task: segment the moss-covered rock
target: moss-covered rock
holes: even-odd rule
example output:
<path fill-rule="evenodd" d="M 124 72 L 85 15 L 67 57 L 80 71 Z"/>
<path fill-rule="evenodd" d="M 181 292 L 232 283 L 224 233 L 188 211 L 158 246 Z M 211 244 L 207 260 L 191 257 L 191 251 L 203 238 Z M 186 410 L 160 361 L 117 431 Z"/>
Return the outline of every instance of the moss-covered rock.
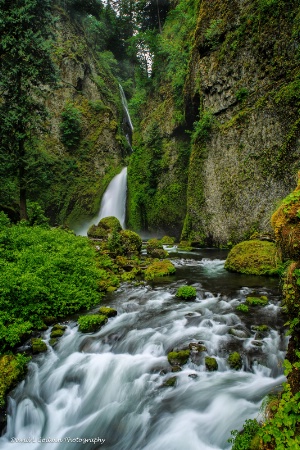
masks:
<path fill-rule="evenodd" d="M 168 236 L 164 236 L 164 237 L 160 239 L 161 244 L 166 245 L 173 245 L 175 242 L 175 238 L 173 237 Z"/>
<path fill-rule="evenodd" d="M 45 342 L 40 338 L 32 338 L 31 341 L 32 351 L 34 354 L 39 353 L 46 352 L 47 350 L 47 346 Z"/>
<path fill-rule="evenodd" d="M 268 303 L 268 298 L 265 296 L 256 297 L 252 296 L 248 296 L 246 299 L 246 302 L 251 306 L 266 306 Z"/>
<path fill-rule="evenodd" d="M 122 253 L 126 255 L 137 255 L 140 253 L 142 246 L 142 240 L 138 234 L 132 231 L 128 230 L 122 230 L 120 233 L 120 237 L 122 249 Z"/>
<path fill-rule="evenodd" d="M 162 387 L 172 387 L 176 386 L 177 381 L 177 377 L 175 376 L 168 378 L 162 385 Z"/>
<path fill-rule="evenodd" d="M 207 351 L 206 347 L 202 344 L 197 343 L 193 342 L 189 344 L 189 349 L 193 352 L 201 353 L 202 352 Z"/>
<path fill-rule="evenodd" d="M 180 366 L 186 364 L 190 355 L 190 350 L 188 349 L 184 350 L 174 351 L 168 353 L 168 359 L 169 363 L 173 366 Z"/>
<path fill-rule="evenodd" d="M 103 306 L 99 308 L 99 313 L 104 316 L 109 317 L 113 317 L 117 315 L 117 310 L 116 310 L 113 308 L 108 307 L 104 306 Z"/>
<path fill-rule="evenodd" d="M 23 378 L 26 372 L 26 366 L 30 359 L 22 354 L 18 354 L 16 355 L 4 355 L 0 357 L 0 408 L 3 408 L 5 405 L 5 401 L 7 393 L 14 388 L 19 381 Z"/>
<path fill-rule="evenodd" d="M 275 244 L 267 241 L 249 240 L 250 241 L 245 241 L 238 244 L 232 248 L 225 262 L 225 269 L 235 272 L 257 275 L 278 275 L 281 267 L 281 260 L 278 254 L 278 251 Z"/>
<path fill-rule="evenodd" d="M 148 280 L 152 280 L 157 277 L 162 277 L 174 274 L 176 271 L 175 266 L 168 260 L 164 260 L 162 261 L 156 261 L 149 265 L 145 271 L 145 279 Z"/>
<path fill-rule="evenodd" d="M 112 216 L 108 216 L 100 220 L 100 222 L 96 225 L 92 225 L 89 229 L 87 233 L 88 237 L 98 239 L 108 239 L 109 236 L 113 231 L 117 233 L 121 231 L 122 227 L 119 221 L 116 217 Z"/>
<path fill-rule="evenodd" d="M 184 251 L 192 251 L 193 249 L 192 245 L 191 247 L 191 242 L 189 241 L 180 241 L 180 243 L 178 245 L 178 249 Z"/>
<path fill-rule="evenodd" d="M 216 359 L 212 357 L 207 357 L 209 356 L 205 357 L 205 365 L 207 370 L 210 371 L 217 371 L 218 369 L 218 364 Z"/>
<path fill-rule="evenodd" d="M 241 356 L 238 352 L 234 352 L 230 354 L 227 360 L 228 363 L 231 368 L 236 370 L 240 370 L 242 367 L 242 360 Z"/>
<path fill-rule="evenodd" d="M 107 321 L 107 317 L 103 315 L 86 315 L 84 316 L 80 316 L 78 320 L 79 330 L 80 331 L 84 333 L 95 332 L 99 330 Z"/>
<path fill-rule="evenodd" d="M 168 253 L 163 249 L 163 245 L 161 241 L 155 238 L 148 240 L 146 246 L 147 254 L 152 257 L 162 259 L 168 256 Z"/>
<path fill-rule="evenodd" d="M 276 241 L 280 247 L 284 259 L 300 260 L 300 171 L 298 174 L 299 180 L 296 189 L 282 201 L 281 205 L 273 215 L 271 222 L 274 229 Z"/>

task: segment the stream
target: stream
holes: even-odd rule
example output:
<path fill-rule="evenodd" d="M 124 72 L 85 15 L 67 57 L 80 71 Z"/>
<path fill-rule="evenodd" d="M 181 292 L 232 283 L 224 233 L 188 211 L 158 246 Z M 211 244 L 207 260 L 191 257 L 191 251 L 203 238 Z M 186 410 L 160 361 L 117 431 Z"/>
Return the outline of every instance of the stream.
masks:
<path fill-rule="evenodd" d="M 287 344 L 279 305 L 280 295 L 277 279 L 232 274 L 224 270 L 225 251 L 209 249 L 174 255 L 173 261 L 177 269 L 175 276 L 165 278 L 154 284 L 124 284 L 114 293 L 107 295 L 102 304 L 114 307 L 119 312 L 99 332 L 88 334 L 79 333 L 76 322 L 69 321 L 67 331 L 55 348 L 33 358 L 26 379 L 18 385 L 9 399 L 7 430 L 0 440 L 1 450 L 39 449 L 78 450 L 85 449 L 134 450 L 226 450 L 232 447 L 227 441 L 232 429 L 240 429 L 247 418 L 259 418 L 262 400 L 267 394 L 277 391 L 284 380 L 282 365 Z M 192 352 L 189 360 L 180 372 L 172 373 L 166 355 L 173 349 L 186 347 L 192 342 L 201 342 L 206 346 L 207 352 Z M 266 307 L 251 307 L 248 314 L 239 312 L 235 309 L 249 294 L 266 295 L 270 301 Z M 185 284 L 193 285 L 197 290 L 197 298 L 193 301 L 181 301 L 175 297 L 177 288 Z M 237 371 L 230 369 L 227 361 L 228 353 L 239 350 L 243 360 L 243 368 Z M 205 368 L 204 359 L 207 355 L 216 357 L 219 371 L 209 373 Z M 259 337 L 253 329 L 253 325 L 269 324 L 270 330 Z M 173 376 L 177 377 L 175 387 L 163 387 L 164 382 Z M 44 333 L 44 339 L 48 342 L 50 330 Z"/>

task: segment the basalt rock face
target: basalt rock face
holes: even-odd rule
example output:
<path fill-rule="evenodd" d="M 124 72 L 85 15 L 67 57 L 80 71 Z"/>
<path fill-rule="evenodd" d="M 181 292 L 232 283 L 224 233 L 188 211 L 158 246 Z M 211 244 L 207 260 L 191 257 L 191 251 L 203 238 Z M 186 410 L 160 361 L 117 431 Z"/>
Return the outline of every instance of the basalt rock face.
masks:
<path fill-rule="evenodd" d="M 245 239 L 255 231 L 270 231 L 270 218 L 279 200 L 289 192 L 294 184 L 300 156 L 298 103 L 300 98 L 299 65 L 299 7 L 296 1 L 286 3 L 275 0 L 271 2 L 259 0 L 229 0 L 215 1 L 203 0 L 201 4 L 192 55 L 185 87 L 186 118 L 190 127 L 194 122 L 195 132 L 189 168 L 189 182 L 187 200 L 187 213 L 182 237 L 204 244 L 208 237 L 214 244 L 225 244 L 229 241 L 235 242 Z"/>
<path fill-rule="evenodd" d="M 42 203 L 53 223 L 68 223 L 82 215 L 93 215 L 98 209 L 101 197 L 110 180 L 118 171 L 122 165 L 122 160 L 126 154 L 126 140 L 121 131 L 122 108 L 118 84 L 100 55 L 96 58 L 89 46 L 80 25 L 58 6 L 54 6 L 53 14 L 55 14 L 53 59 L 57 64 L 59 72 L 58 84 L 55 88 L 45 86 L 45 102 L 49 113 L 47 130 L 38 143 L 39 151 L 44 155 L 52 175 L 47 177 L 47 186 L 37 192 L 30 192 L 30 199 L 35 199 Z M 66 134 L 69 127 L 74 134 L 73 139 L 67 133 L 64 140 L 62 136 L 62 125 L 65 119 Z M 72 119 L 72 115 L 76 118 L 77 122 Z"/>

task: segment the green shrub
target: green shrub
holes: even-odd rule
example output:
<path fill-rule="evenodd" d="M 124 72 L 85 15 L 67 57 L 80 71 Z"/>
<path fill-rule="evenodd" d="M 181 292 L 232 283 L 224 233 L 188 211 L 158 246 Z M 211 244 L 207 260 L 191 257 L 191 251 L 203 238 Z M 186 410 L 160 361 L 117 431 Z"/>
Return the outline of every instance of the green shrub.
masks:
<path fill-rule="evenodd" d="M 214 116 L 213 116 L 212 112 L 208 111 L 205 111 L 201 116 L 199 120 L 200 121 L 194 122 L 194 129 L 192 133 L 192 142 L 194 143 L 199 142 L 203 143 L 205 142 L 209 139 L 213 126 L 214 125 L 216 121 Z"/>
<path fill-rule="evenodd" d="M 138 234 L 132 231 L 128 230 L 122 230 L 120 233 L 120 237 L 122 249 L 122 253 L 126 255 L 139 254 L 141 250 L 142 246 L 142 240 Z"/>
<path fill-rule="evenodd" d="M 31 358 L 25 356 L 21 354 L 14 355 L 5 355 L 0 358 L 0 408 L 3 408 L 5 405 L 5 399 L 6 395 L 17 383 L 25 374 L 27 365 Z"/>
<path fill-rule="evenodd" d="M 244 313 L 248 313 L 249 311 L 249 307 L 245 304 L 241 304 L 237 306 L 236 309 L 236 310 Z"/>
<path fill-rule="evenodd" d="M 242 88 L 238 90 L 235 95 L 237 100 L 237 101 L 242 102 L 248 97 L 249 93 L 249 92 L 247 88 Z"/>
<path fill-rule="evenodd" d="M 196 297 L 196 290 L 194 287 L 190 286 L 182 286 L 177 290 L 176 294 L 176 298 L 177 297 L 185 299 L 192 299 Z"/>
<path fill-rule="evenodd" d="M 60 126 L 61 140 L 64 145 L 69 148 L 73 148 L 79 144 L 81 138 L 82 126 L 81 113 L 72 103 L 68 103 L 61 114 L 61 121 Z"/>
<path fill-rule="evenodd" d="M 98 269 L 96 265 L 95 251 L 91 246 L 87 239 L 61 229 L 48 229 L 41 227 L 30 227 L 19 224 L 0 230 L 0 352 L 12 348 L 30 334 L 31 330 L 42 326 L 44 318 L 50 316 L 61 318 L 80 310 L 89 308 L 99 302 L 101 298 L 99 291 L 101 281 L 105 281 L 106 285 L 110 285 L 111 274 L 102 269 Z"/>
<path fill-rule="evenodd" d="M 212 50 L 216 49 L 219 43 L 221 35 L 222 35 L 222 19 L 212 19 L 208 28 L 206 29 L 204 33 L 205 39 L 209 46 Z"/>
<path fill-rule="evenodd" d="M 103 315 L 87 315 L 85 316 L 80 316 L 78 320 L 79 330 L 80 331 L 84 333 L 94 332 L 99 330 L 107 321 L 107 317 Z"/>
<path fill-rule="evenodd" d="M 258 432 L 260 428 L 259 424 L 256 419 L 252 420 L 253 419 L 249 419 L 244 422 L 244 427 L 241 433 L 237 430 L 231 431 L 232 438 L 228 439 L 228 442 L 233 444 L 231 450 L 254 450 L 253 441 Z"/>

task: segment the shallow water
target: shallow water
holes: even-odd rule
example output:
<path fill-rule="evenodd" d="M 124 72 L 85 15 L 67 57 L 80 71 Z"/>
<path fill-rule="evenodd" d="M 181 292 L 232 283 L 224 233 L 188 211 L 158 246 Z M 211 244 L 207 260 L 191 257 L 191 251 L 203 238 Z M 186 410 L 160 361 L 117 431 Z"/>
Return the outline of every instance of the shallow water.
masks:
<path fill-rule="evenodd" d="M 106 303 L 118 309 L 118 316 L 110 320 L 99 332 L 87 335 L 78 332 L 76 323 L 71 322 L 56 348 L 34 358 L 30 364 L 28 377 L 15 390 L 10 400 L 7 432 L 0 440 L 1 449 L 64 449 L 164 450 L 188 450 L 229 449 L 228 439 L 232 429 L 240 429 L 245 419 L 258 417 L 263 396 L 279 388 L 284 379 L 281 367 L 287 342 L 283 332 L 283 320 L 280 314 L 278 279 L 231 274 L 224 270 L 225 251 L 203 250 L 195 253 L 180 253 L 174 261 L 177 268 L 176 276 L 161 280 L 158 284 L 137 286 L 125 285 L 107 297 Z M 186 347 L 190 342 L 202 342 L 208 350 L 202 354 L 193 353 L 181 372 L 172 373 L 166 354 L 173 349 Z M 253 308 L 249 314 L 236 313 L 235 307 L 250 294 L 269 296 L 269 304 L 263 308 Z M 196 301 L 181 301 L 175 298 L 176 289 L 183 284 L 192 284 L 197 290 Z M 243 368 L 238 371 L 231 370 L 227 363 L 228 354 L 236 350 L 242 354 Z M 214 356 L 218 363 L 218 372 L 206 372 L 204 361 L 205 355 Z M 258 340 L 251 325 L 268 324 L 271 330 Z M 161 387 L 172 375 L 177 377 L 175 387 Z M 23 439 L 32 439 L 30 444 L 20 443 Z M 53 441 L 47 444 L 40 442 L 41 438 Z M 20 440 L 13 444 L 12 437 Z M 93 438 L 96 442 L 83 442 Z M 44 337 L 49 340 L 49 330 Z M 106 439 L 102 445 L 99 439 Z"/>

